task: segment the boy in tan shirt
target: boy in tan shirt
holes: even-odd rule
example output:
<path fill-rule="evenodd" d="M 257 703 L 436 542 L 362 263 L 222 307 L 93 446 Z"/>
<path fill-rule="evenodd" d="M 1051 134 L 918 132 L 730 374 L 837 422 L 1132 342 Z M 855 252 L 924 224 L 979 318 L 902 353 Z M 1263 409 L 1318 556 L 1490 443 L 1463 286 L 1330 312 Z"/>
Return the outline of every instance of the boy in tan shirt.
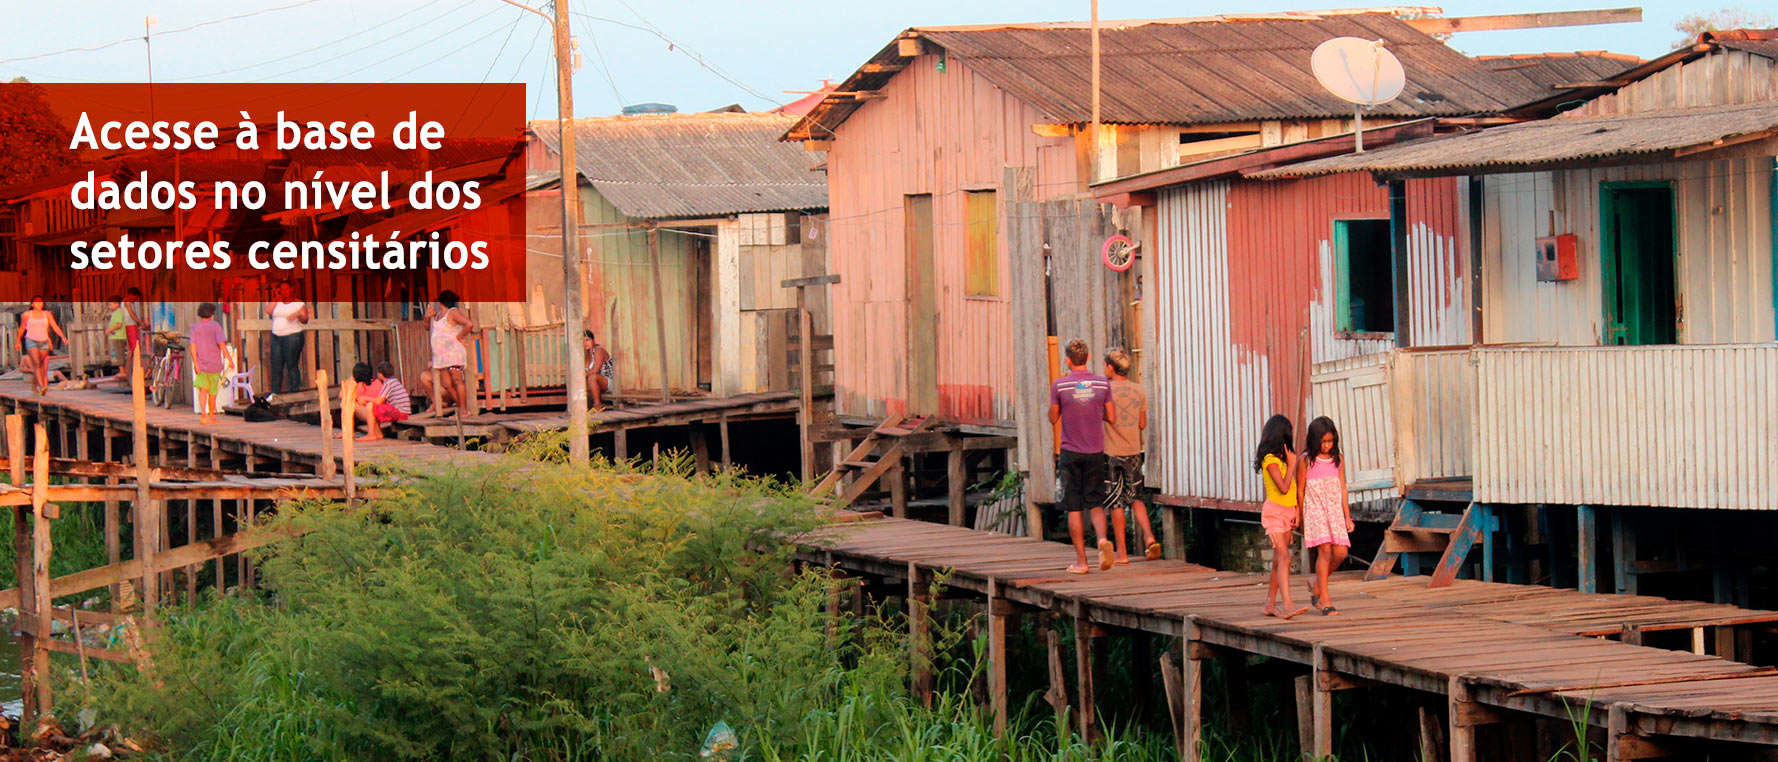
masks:
<path fill-rule="evenodd" d="M 1130 562 L 1126 547 L 1126 507 L 1134 510 L 1137 522 L 1146 540 L 1144 556 L 1147 560 L 1159 560 L 1162 550 L 1152 530 L 1147 507 L 1142 500 L 1144 449 L 1144 432 L 1147 422 L 1147 405 L 1145 392 L 1140 385 L 1127 379 L 1133 361 L 1130 354 L 1122 349 L 1113 349 L 1105 356 L 1105 374 L 1111 385 L 1111 403 L 1116 409 L 1115 420 L 1104 424 L 1104 446 L 1108 467 L 1106 508 L 1110 510 L 1116 546 L 1116 563 L 1125 564 Z"/>

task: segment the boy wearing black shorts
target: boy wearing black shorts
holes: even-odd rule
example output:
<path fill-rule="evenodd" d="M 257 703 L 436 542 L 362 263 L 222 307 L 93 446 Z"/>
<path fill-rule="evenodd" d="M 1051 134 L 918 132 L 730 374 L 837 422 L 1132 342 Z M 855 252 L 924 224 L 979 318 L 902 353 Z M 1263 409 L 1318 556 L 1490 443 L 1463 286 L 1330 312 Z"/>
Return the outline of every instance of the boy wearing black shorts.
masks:
<path fill-rule="evenodd" d="M 1067 344 L 1066 353 L 1070 373 L 1059 378 L 1051 385 L 1049 418 L 1052 424 L 1060 423 L 1061 439 L 1057 467 L 1062 483 L 1061 507 L 1067 512 L 1070 535 L 1077 554 L 1077 562 L 1066 570 L 1071 573 L 1086 574 L 1089 570 L 1085 548 L 1081 511 L 1089 510 L 1098 542 L 1100 570 L 1108 570 L 1114 563 L 1113 545 L 1106 535 L 1105 505 L 1106 463 L 1104 452 L 1104 424 L 1116 422 L 1116 414 L 1111 401 L 1111 388 L 1108 379 L 1088 371 L 1089 352 L 1086 342 L 1075 338 Z"/>
<path fill-rule="evenodd" d="M 1154 535 L 1146 506 L 1143 501 L 1144 431 L 1147 423 L 1146 396 L 1141 386 L 1127 379 L 1134 359 L 1123 349 L 1113 349 L 1105 356 L 1105 371 L 1110 383 L 1111 403 L 1115 410 L 1115 421 L 1104 424 L 1105 449 L 1108 471 L 1106 507 L 1111 511 L 1113 533 L 1116 539 L 1116 563 L 1122 564 L 1130 562 L 1126 544 L 1126 509 L 1132 509 L 1145 539 L 1144 557 L 1150 561 L 1160 558 L 1162 549 Z"/>

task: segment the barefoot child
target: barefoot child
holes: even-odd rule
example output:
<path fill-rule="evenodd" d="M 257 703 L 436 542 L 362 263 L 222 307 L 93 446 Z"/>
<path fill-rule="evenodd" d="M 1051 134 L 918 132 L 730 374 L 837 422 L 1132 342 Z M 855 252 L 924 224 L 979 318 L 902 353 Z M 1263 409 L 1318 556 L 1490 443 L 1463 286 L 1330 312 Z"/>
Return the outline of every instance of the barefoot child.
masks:
<path fill-rule="evenodd" d="M 1263 426 L 1260 442 L 1255 452 L 1253 467 L 1262 477 L 1266 499 L 1262 507 L 1261 524 L 1273 547 L 1273 563 L 1264 610 L 1265 615 L 1289 619 L 1306 611 L 1307 607 L 1295 608 L 1291 602 L 1288 584 L 1293 530 L 1300 521 L 1296 485 L 1297 458 L 1291 445 L 1295 435 L 1290 420 L 1281 414 L 1274 414 Z"/>
<path fill-rule="evenodd" d="M 1077 562 L 1066 569 L 1069 573 L 1086 574 L 1089 570 L 1084 542 L 1083 510 L 1090 510 L 1098 546 L 1100 570 L 1109 570 L 1114 562 L 1113 546 L 1106 533 L 1105 510 L 1106 466 L 1103 423 L 1116 423 L 1116 410 L 1110 398 L 1110 385 L 1107 379 L 1088 371 L 1089 351 L 1085 341 L 1076 338 L 1066 345 L 1067 362 L 1071 372 L 1055 381 L 1051 387 L 1049 419 L 1052 424 L 1060 423 L 1061 437 L 1057 467 L 1062 483 L 1061 507 L 1066 511 L 1071 538 L 1077 554 Z"/>
<path fill-rule="evenodd" d="M 1157 561 L 1162 549 L 1153 532 L 1146 505 L 1142 502 L 1144 451 L 1143 433 L 1147 425 L 1146 397 L 1143 388 L 1127 378 L 1134 359 L 1124 349 L 1113 349 L 1105 356 L 1105 371 L 1111 387 L 1111 397 L 1116 409 L 1116 423 L 1105 423 L 1105 450 L 1109 472 L 1107 506 L 1111 511 L 1112 530 L 1117 547 L 1116 564 L 1127 564 L 1129 560 L 1126 544 L 1126 508 L 1132 509 L 1145 541 L 1144 558 Z"/>
<path fill-rule="evenodd" d="M 368 433 L 363 437 L 358 437 L 358 441 L 375 441 L 382 438 L 380 425 L 375 418 L 374 409 L 376 404 L 384 399 L 384 384 L 374 373 L 369 363 L 359 362 L 352 367 L 351 375 L 356 386 L 353 401 L 353 428 L 341 430 L 339 437 L 356 436 L 359 423 L 365 425 Z M 343 404 L 345 396 L 345 388 L 342 384 L 341 397 Z"/>
<path fill-rule="evenodd" d="M 374 387 L 361 386 L 357 415 L 366 422 L 369 430 L 359 441 L 377 441 L 383 439 L 382 424 L 405 420 L 411 413 L 411 400 L 405 387 L 395 375 L 395 369 L 391 363 L 384 361 L 377 365 Z"/>
<path fill-rule="evenodd" d="M 1302 505 L 1302 527 L 1305 548 L 1315 549 L 1315 576 L 1310 583 L 1311 603 L 1325 615 L 1335 615 L 1339 613 L 1329 597 L 1328 577 L 1345 560 L 1350 548 L 1349 534 L 1355 526 L 1350 517 L 1347 491 L 1338 431 L 1330 417 L 1320 416 L 1310 423 L 1305 441 L 1303 467 L 1298 470 L 1299 493 Z"/>
<path fill-rule="evenodd" d="M 227 337 L 220 324 L 214 319 L 216 304 L 207 302 L 199 305 L 197 312 L 199 319 L 191 328 L 189 336 L 193 361 L 194 385 L 199 397 L 200 424 L 211 424 L 215 422 L 217 411 L 217 396 L 225 364 L 224 357 L 227 346 Z"/>

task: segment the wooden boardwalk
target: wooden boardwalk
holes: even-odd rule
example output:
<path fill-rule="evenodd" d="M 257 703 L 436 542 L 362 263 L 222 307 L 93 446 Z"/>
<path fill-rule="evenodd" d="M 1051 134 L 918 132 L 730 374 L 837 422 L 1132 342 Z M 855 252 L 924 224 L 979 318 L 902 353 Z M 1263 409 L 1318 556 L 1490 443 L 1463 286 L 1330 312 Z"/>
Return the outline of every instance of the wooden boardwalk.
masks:
<path fill-rule="evenodd" d="M 319 472 L 324 452 L 322 428 L 290 420 L 250 423 L 236 416 L 223 415 L 217 424 L 198 425 L 198 416 L 187 407 L 170 409 L 148 407 L 147 418 L 150 437 L 165 448 L 170 444 L 194 458 L 200 453 L 208 453 L 211 460 L 187 463 L 194 466 L 210 466 L 212 461 L 239 461 L 248 471 Z M 59 423 L 65 431 L 101 431 L 107 434 L 99 439 L 108 445 L 116 438 L 126 438 L 125 446 L 114 453 L 55 453 L 60 457 L 75 457 L 84 460 L 109 460 L 128 451 L 127 439 L 132 431 L 131 395 L 98 389 L 53 390 L 47 395 L 34 395 L 26 381 L 0 381 L 0 407 L 7 412 L 22 412 L 46 423 Z M 448 465 L 495 462 L 497 454 L 457 449 L 389 438 L 378 442 L 356 442 L 354 448 L 357 462 Z M 336 439 L 331 448 L 337 461 L 343 448 Z"/>
<path fill-rule="evenodd" d="M 1340 617 L 1310 613 L 1287 622 L 1262 615 L 1266 576 L 1221 571 L 1177 561 L 1142 562 L 1080 577 L 1062 571 L 1075 557 L 1067 545 L 896 519 L 877 519 L 823 529 L 795 541 L 801 561 L 834 567 L 837 573 L 917 588 L 934 573 L 945 573 L 948 588 L 987 599 L 991 655 L 1005 653 L 1003 620 L 1023 612 L 1050 612 L 1075 619 L 1088 633 L 1104 628 L 1180 637 L 1178 695 L 1185 759 L 1197 759 L 1192 740 L 1201 726 L 1202 664 L 1208 659 L 1261 655 L 1300 665 L 1299 695 L 1310 699 L 1305 747 L 1322 756 L 1332 752 L 1332 691 L 1364 685 L 1388 685 L 1446 697 L 1451 760 L 1474 760 L 1476 727 L 1540 717 L 1566 722 L 1576 716 L 1605 731 L 1610 761 L 1670 755 L 1693 738 L 1778 746 L 1778 672 L 1699 653 L 1657 649 L 1596 636 L 1623 634 L 1627 641 L 1662 630 L 1689 630 L 1696 649 L 1733 647 L 1732 628 L 1778 621 L 1778 612 L 1745 610 L 1729 606 L 1470 581 L 1430 590 L 1424 577 L 1362 581 L 1360 574 L 1338 574 L 1331 587 Z M 989 667 L 998 714 L 1004 715 L 1004 658 Z M 1293 576 L 1294 598 L 1306 604 L 1305 576 Z M 1082 709 L 1091 707 L 1089 676 L 1082 683 Z"/>

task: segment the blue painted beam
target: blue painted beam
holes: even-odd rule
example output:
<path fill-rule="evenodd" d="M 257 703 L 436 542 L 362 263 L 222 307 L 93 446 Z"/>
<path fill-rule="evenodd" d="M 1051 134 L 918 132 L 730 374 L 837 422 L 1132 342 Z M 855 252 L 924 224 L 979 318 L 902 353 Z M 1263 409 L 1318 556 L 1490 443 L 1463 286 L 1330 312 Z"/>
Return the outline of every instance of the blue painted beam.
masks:
<path fill-rule="evenodd" d="M 1433 570 L 1430 586 L 1435 588 L 1448 586 L 1453 582 L 1464 565 L 1470 551 L 1480 539 L 1487 524 L 1485 507 L 1472 503 L 1465 512 L 1456 530 L 1452 535 L 1449 546 Z"/>

